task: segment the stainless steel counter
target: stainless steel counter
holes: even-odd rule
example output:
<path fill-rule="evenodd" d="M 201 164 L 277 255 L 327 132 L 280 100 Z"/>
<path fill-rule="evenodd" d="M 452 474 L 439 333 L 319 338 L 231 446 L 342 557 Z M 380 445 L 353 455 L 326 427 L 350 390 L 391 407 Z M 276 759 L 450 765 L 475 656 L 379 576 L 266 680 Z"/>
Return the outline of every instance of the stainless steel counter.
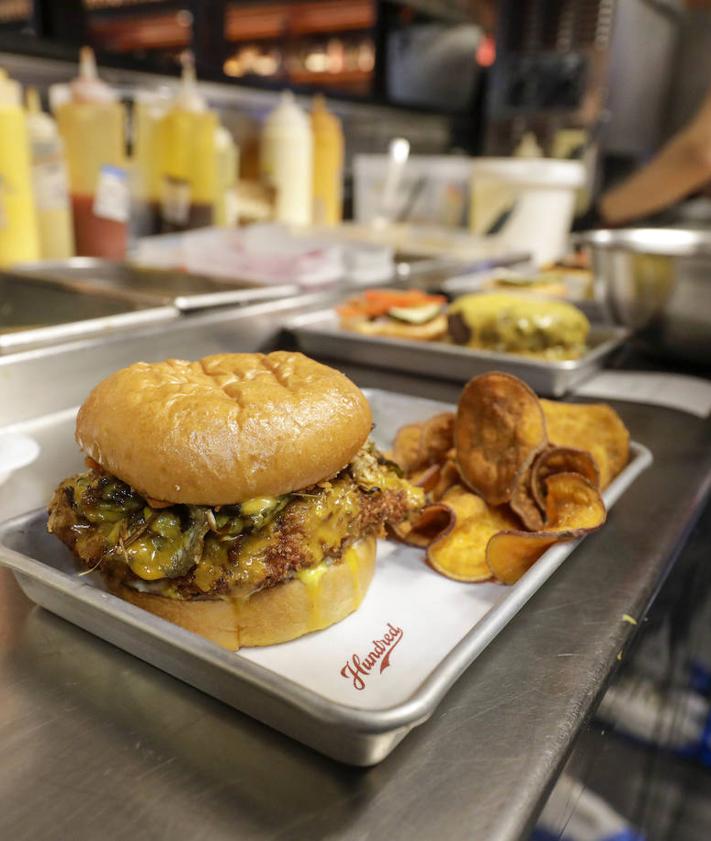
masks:
<path fill-rule="evenodd" d="M 0 837 L 19 841 L 172 839 L 392 839 L 430 838 L 511 841 L 524 837 L 574 740 L 635 630 L 623 615 L 642 618 L 711 486 L 711 423 L 672 411 L 619 403 L 618 408 L 635 437 L 654 451 L 655 463 L 615 506 L 604 529 L 587 540 L 460 680 L 429 722 L 412 733 L 383 764 L 366 771 L 337 765 L 26 602 L 9 573 L 0 571 Z M 169 332 L 148 331 L 101 345 L 84 342 L 53 352 L 34 352 L 0 361 L 0 419 L 3 424 L 38 414 L 69 409 L 81 400 L 92 383 L 112 369 L 136 359 L 271 347 L 275 340 L 275 324 L 299 308 L 286 302 L 235 312 L 214 313 L 185 320 Z M 81 462 L 71 440 L 49 440 L 39 422 L 34 430 L 44 449 L 40 460 L 0 488 L 0 513 L 4 516 L 42 502 L 60 477 Z M 353 367 L 347 371 L 358 383 L 441 399 L 456 399 L 457 385 Z"/>

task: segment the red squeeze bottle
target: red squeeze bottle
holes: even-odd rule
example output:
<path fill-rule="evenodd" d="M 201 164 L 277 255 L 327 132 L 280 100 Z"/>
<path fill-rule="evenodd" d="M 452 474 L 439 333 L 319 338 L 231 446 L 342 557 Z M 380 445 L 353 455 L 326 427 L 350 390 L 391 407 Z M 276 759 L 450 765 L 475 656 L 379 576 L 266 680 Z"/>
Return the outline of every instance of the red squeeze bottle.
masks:
<path fill-rule="evenodd" d="M 80 52 L 79 76 L 68 85 L 60 87 L 61 93 L 53 92 L 54 98 L 63 100 L 55 108 L 56 119 L 66 150 L 77 255 L 123 260 L 126 252 L 129 206 L 129 193 L 125 154 L 125 112 L 114 91 L 98 78 L 93 51 L 85 47 Z"/>

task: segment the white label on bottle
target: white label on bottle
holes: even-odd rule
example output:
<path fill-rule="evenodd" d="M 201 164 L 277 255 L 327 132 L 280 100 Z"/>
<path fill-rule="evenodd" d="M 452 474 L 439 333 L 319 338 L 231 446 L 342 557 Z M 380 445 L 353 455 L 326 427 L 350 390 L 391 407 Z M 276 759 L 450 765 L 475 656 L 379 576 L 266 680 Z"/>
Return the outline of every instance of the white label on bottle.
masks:
<path fill-rule="evenodd" d="M 166 176 L 163 181 L 163 189 L 161 205 L 162 218 L 169 223 L 182 226 L 188 223 L 190 213 L 191 195 L 191 185 L 187 180 Z"/>
<path fill-rule="evenodd" d="M 32 169 L 33 185 L 35 200 L 38 210 L 45 211 L 63 209 L 68 206 L 68 186 L 66 170 L 61 161 L 45 161 L 34 165 Z"/>
<path fill-rule="evenodd" d="M 128 179 L 126 170 L 117 166 L 104 165 L 100 171 L 93 206 L 93 212 L 96 217 L 124 223 L 128 220 L 129 212 L 129 194 Z"/>

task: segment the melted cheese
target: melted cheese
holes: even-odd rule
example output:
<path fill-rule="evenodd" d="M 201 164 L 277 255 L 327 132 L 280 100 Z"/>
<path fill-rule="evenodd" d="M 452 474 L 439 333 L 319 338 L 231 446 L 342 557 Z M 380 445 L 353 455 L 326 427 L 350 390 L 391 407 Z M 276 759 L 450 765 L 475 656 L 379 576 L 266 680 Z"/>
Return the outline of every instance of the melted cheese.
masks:
<path fill-rule="evenodd" d="M 354 591 L 356 595 L 356 601 L 359 606 L 363 596 L 360 578 L 360 571 L 359 556 L 355 549 L 349 547 L 344 554 L 343 559 L 350 569 Z"/>
<path fill-rule="evenodd" d="M 322 579 L 331 565 L 325 560 L 315 566 L 299 570 L 294 576 L 306 587 L 310 605 L 309 627 L 312 631 L 324 627 L 324 621 L 320 609 L 322 594 Z M 341 562 L 350 570 L 356 605 L 360 605 L 362 598 L 362 590 L 360 578 L 359 554 L 353 547 L 348 547 L 343 554 Z"/>
<path fill-rule="evenodd" d="M 266 510 L 276 506 L 278 502 L 278 498 L 274 497 L 257 497 L 244 501 L 240 506 L 240 513 L 249 517 L 260 514 Z"/>
<path fill-rule="evenodd" d="M 328 568 L 328 564 L 323 562 L 314 567 L 300 570 L 296 573 L 296 578 L 302 582 L 306 588 L 310 606 L 309 615 L 309 627 L 312 631 L 322 626 L 320 608 L 320 603 L 321 581 Z"/>

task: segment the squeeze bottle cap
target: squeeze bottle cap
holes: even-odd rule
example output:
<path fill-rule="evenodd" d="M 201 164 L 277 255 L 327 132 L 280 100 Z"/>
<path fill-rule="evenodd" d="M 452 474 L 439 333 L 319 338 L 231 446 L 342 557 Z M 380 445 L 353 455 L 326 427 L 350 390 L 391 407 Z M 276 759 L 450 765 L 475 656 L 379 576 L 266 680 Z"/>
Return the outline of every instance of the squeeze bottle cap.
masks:
<path fill-rule="evenodd" d="M 181 63 L 182 67 L 181 84 L 175 100 L 175 105 L 180 108 L 188 111 L 199 112 L 207 110 L 207 105 L 205 100 L 197 88 L 194 57 L 191 51 L 187 50 L 181 54 Z"/>
<path fill-rule="evenodd" d="M 314 97 L 311 112 L 311 118 L 312 124 L 318 129 L 328 130 L 329 129 L 339 131 L 341 124 L 339 118 L 328 109 L 326 100 L 324 96 L 320 94 Z"/>
<path fill-rule="evenodd" d="M 293 93 L 287 90 L 283 92 L 279 102 L 267 117 L 266 124 L 269 127 L 282 127 L 282 125 L 293 126 L 295 122 L 301 127 L 308 127 L 308 120 L 305 112 L 296 102 Z"/>
<path fill-rule="evenodd" d="M 70 82 L 71 99 L 75 102 L 82 103 L 108 103 L 116 100 L 116 94 L 110 87 L 98 77 L 94 52 L 91 47 L 85 46 L 80 49 L 79 71 L 77 78 Z"/>
<path fill-rule="evenodd" d="M 54 120 L 47 114 L 42 111 L 39 94 L 36 88 L 30 86 L 26 93 L 27 122 L 30 134 L 33 141 L 38 141 L 49 142 L 55 140 L 59 134 Z"/>

